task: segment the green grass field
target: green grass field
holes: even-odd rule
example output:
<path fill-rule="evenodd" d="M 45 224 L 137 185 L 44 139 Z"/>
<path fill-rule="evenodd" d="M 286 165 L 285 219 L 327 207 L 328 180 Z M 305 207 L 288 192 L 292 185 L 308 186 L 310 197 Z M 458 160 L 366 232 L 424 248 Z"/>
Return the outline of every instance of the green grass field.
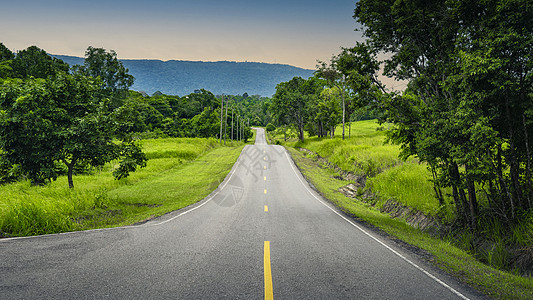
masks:
<path fill-rule="evenodd" d="M 188 139 L 168 138 L 164 139 L 143 140 L 142 144 L 149 160 L 146 168 L 139 169 L 127 178 L 118 181 L 114 179 L 111 173 L 113 163 L 107 165 L 89 175 L 79 175 L 74 177 L 75 189 L 69 189 L 65 177 L 61 177 L 47 186 L 33 186 L 27 181 L 0 186 L 0 236 L 24 236 L 72 231 L 132 224 L 179 209 L 201 200 L 214 190 L 230 171 L 244 146 L 243 142 L 220 146 L 215 139 Z"/>

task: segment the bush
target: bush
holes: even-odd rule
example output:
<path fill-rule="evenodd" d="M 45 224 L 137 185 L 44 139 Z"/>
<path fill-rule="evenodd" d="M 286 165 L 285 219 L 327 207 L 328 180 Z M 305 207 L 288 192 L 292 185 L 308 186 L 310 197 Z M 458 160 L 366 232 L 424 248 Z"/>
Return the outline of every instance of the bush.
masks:
<path fill-rule="evenodd" d="M 275 130 L 276 130 L 276 128 L 272 123 L 268 123 L 266 127 L 267 132 L 271 132 Z"/>

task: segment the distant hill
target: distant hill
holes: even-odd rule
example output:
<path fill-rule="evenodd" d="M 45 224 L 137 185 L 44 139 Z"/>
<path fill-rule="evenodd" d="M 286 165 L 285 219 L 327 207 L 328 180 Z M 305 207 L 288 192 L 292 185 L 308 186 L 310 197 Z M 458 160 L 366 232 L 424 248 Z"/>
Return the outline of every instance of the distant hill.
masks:
<path fill-rule="evenodd" d="M 123 64 L 136 79 L 131 89 L 138 91 L 143 91 L 150 95 L 157 91 L 171 95 L 187 95 L 199 89 L 205 89 L 217 94 L 223 94 L 240 95 L 246 93 L 250 95 L 259 95 L 269 97 L 275 93 L 275 88 L 278 83 L 287 81 L 297 76 L 307 79 L 313 75 L 313 70 L 304 69 L 287 65 L 249 62 L 231 62 L 227 61 L 213 62 L 144 60 L 122 59 Z M 51 55 L 57 58 L 61 59 L 70 65 L 83 64 L 84 58 L 60 55 Z"/>

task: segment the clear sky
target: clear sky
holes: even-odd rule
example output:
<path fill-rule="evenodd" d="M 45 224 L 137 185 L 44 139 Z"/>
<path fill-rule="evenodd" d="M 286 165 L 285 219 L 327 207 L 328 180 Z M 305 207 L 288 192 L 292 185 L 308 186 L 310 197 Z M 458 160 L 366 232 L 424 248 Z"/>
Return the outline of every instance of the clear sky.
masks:
<path fill-rule="evenodd" d="M 356 40 L 361 40 L 361 33 L 353 30 L 359 26 L 352 17 L 356 0 L 145 0 L 105 0 L 43 0 L 2 1 L 0 12 L 0 41 L 11 50 L 22 50 L 34 44 L 52 54 L 83 56 L 87 46 L 101 47 L 115 50 L 120 58 L 141 59 L 212 61 L 247 61 L 288 64 L 314 70 L 317 59 L 329 60 L 333 54 L 339 54 L 341 46 L 346 47 L 354 46 Z"/>

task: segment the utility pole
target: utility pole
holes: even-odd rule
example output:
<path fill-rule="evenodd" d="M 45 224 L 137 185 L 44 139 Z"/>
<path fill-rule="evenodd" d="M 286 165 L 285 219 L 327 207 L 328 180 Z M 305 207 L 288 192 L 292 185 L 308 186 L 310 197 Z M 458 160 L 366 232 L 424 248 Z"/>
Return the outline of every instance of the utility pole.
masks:
<path fill-rule="evenodd" d="M 233 142 L 234 138 L 233 134 L 234 128 L 234 108 L 232 107 L 231 125 L 231 139 Z"/>
<path fill-rule="evenodd" d="M 342 78 L 342 88 L 341 92 L 342 102 L 342 107 L 343 111 L 342 120 L 343 124 L 342 137 L 343 141 L 345 138 L 345 94 L 344 96 L 345 90 L 345 76 L 343 73 Z"/>
<path fill-rule="evenodd" d="M 223 118 L 223 114 L 224 98 L 224 94 L 222 94 L 221 101 L 221 108 L 220 125 L 220 134 L 219 136 L 220 140 L 220 144 L 222 144 L 222 134 Z"/>
<path fill-rule="evenodd" d="M 226 145 L 227 128 L 227 119 L 228 107 L 228 103 L 226 103 L 226 109 L 225 118 L 224 137 L 224 145 Z M 229 102 L 229 99 L 228 100 Z"/>

